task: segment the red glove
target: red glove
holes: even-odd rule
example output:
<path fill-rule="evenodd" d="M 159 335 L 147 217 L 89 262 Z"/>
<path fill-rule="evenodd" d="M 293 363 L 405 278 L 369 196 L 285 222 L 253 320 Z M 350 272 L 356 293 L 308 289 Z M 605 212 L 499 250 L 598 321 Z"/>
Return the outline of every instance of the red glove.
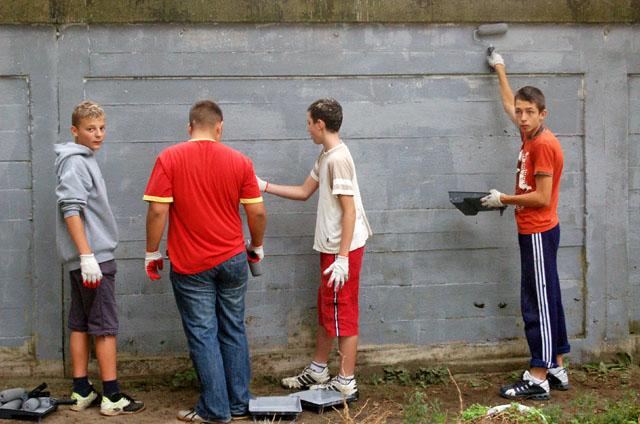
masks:
<path fill-rule="evenodd" d="M 162 254 L 158 251 L 153 252 L 146 252 L 145 259 L 145 269 L 148 276 L 152 281 L 159 280 L 161 276 L 158 271 L 163 269 L 163 259 Z"/>

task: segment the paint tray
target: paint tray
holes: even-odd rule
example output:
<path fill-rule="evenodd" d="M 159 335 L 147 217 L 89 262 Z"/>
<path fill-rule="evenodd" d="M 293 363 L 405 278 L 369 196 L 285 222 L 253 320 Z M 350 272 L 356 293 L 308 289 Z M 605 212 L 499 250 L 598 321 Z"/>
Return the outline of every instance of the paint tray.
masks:
<path fill-rule="evenodd" d="M 27 411 L 19 409 L 0 409 L 0 419 L 11 419 L 18 420 L 35 421 L 39 422 L 43 418 L 49 414 L 57 409 L 57 404 L 54 404 L 47 407 L 43 407 L 36 409 L 33 411 Z"/>
<path fill-rule="evenodd" d="M 349 403 L 357 400 L 357 396 L 348 397 L 346 398 L 341 393 L 331 390 L 307 390 L 294 393 L 290 395 L 290 396 L 299 398 L 303 408 L 314 411 L 319 414 L 322 414 L 326 408 L 338 407 L 343 406 L 345 401 Z"/>
<path fill-rule="evenodd" d="M 295 396 L 265 396 L 263 397 L 257 397 L 249 400 L 249 414 L 255 417 L 287 417 L 294 420 L 302 410 L 300 399 Z"/>
<path fill-rule="evenodd" d="M 485 192 L 476 192 L 454 191 L 449 191 L 449 199 L 452 204 L 465 215 L 477 215 L 478 212 L 499 210 L 501 215 L 502 215 L 507 206 L 505 206 L 498 208 L 483 207 L 480 200 L 491 193 Z"/>

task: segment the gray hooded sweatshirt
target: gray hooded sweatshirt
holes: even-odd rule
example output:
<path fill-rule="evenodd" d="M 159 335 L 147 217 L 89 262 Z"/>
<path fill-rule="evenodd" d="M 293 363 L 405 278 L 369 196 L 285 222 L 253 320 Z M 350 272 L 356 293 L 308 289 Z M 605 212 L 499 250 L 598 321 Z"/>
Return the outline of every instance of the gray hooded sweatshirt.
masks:
<path fill-rule="evenodd" d="M 60 255 L 71 271 L 80 268 L 78 251 L 68 232 L 64 218 L 71 216 L 78 215 L 82 218 L 87 239 L 98 263 L 114 259 L 114 252 L 118 242 L 117 225 L 110 206 L 105 183 L 93 151 L 85 145 L 73 143 L 57 144 L 54 147 L 57 157 L 55 162 L 57 178 L 56 196 L 59 210 L 57 222 L 57 244 Z"/>

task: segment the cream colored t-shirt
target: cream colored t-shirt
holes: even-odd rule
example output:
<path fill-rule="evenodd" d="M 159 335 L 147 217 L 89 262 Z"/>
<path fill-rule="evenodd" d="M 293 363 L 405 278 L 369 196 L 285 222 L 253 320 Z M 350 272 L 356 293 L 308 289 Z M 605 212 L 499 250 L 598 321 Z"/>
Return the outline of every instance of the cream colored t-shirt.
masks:
<path fill-rule="evenodd" d="M 310 175 L 313 179 L 319 183 L 319 195 L 314 244 L 313 249 L 323 253 L 338 253 L 341 239 L 341 226 L 342 210 L 338 195 L 348 195 L 354 197 L 356 212 L 356 219 L 353 238 L 350 247 L 350 251 L 364 246 L 368 237 L 373 234 L 365 214 L 358 185 L 354 163 L 351 155 L 346 145 L 342 143 L 337 146 L 321 153 L 315 163 Z"/>

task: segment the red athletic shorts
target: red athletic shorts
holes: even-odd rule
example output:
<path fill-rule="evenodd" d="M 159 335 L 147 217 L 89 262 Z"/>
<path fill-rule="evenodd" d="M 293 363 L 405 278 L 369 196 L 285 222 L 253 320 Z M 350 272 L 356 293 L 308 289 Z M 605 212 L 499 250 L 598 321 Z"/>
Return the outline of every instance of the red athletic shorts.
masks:
<path fill-rule="evenodd" d="M 333 288 L 327 286 L 331 273 L 326 276 L 322 274 L 334 261 L 337 255 L 322 253 L 320 257 L 321 266 L 321 282 L 318 293 L 318 315 L 319 323 L 331 337 L 342 336 L 354 336 L 358 335 L 359 278 L 364 254 L 364 246 L 349 252 L 349 268 L 348 279 L 340 291 L 334 292 Z"/>

